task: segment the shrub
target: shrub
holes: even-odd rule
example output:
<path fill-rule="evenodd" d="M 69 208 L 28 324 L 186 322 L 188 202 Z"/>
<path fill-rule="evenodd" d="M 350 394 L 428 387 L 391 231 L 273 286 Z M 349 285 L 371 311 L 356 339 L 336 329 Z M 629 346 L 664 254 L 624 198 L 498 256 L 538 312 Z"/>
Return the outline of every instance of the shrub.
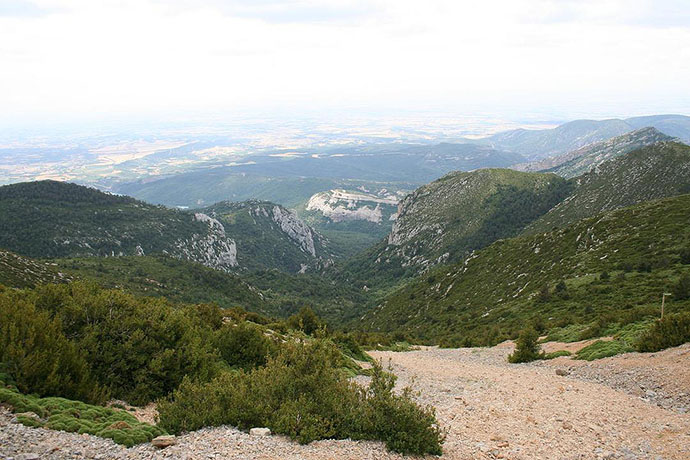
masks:
<path fill-rule="evenodd" d="M 517 339 L 515 351 L 507 358 L 510 363 L 521 363 L 533 361 L 542 358 L 543 355 L 540 351 L 540 346 L 538 343 L 538 333 L 531 327 L 522 331 Z"/>
<path fill-rule="evenodd" d="M 690 312 L 671 314 L 667 315 L 661 320 L 656 322 L 647 332 L 642 334 L 636 343 L 636 350 L 643 352 L 652 352 L 661 350 L 667 348 L 677 346 L 690 341 Z"/>
<path fill-rule="evenodd" d="M 219 352 L 221 357 L 231 366 L 240 367 L 245 369 L 249 369 L 260 366 L 265 365 L 269 356 L 275 348 L 273 341 L 264 335 L 263 331 L 257 327 L 242 321 L 237 325 L 227 324 L 217 331 L 215 338 L 215 345 Z"/>
<path fill-rule="evenodd" d="M 103 402 L 107 397 L 107 393 L 91 375 L 84 353 L 65 337 L 59 320 L 51 318 L 47 312 L 37 311 L 33 304 L 9 291 L 0 296 L 0 359 L 9 374 L 13 376 L 20 391 L 36 393 L 42 396 L 49 395 L 60 395 L 92 402 Z"/>
<path fill-rule="evenodd" d="M 85 433 L 113 439 L 116 442 L 129 447 L 133 445 L 148 442 L 155 437 L 166 433 L 161 428 L 139 422 L 136 418 L 127 412 L 88 404 L 78 401 L 55 397 L 43 398 L 23 394 L 14 389 L 0 388 L 0 402 L 12 407 L 15 413 L 34 412 L 40 419 L 27 416 L 18 416 L 17 420 L 24 425 L 32 427 L 39 427 L 83 434 Z"/>
<path fill-rule="evenodd" d="M 537 302 L 545 303 L 551 300 L 551 292 L 549 287 L 548 284 L 544 284 L 540 289 L 538 293 L 536 298 Z"/>
<path fill-rule="evenodd" d="M 685 274 L 680 278 L 678 282 L 674 287 L 672 292 L 673 292 L 674 299 L 679 300 L 685 300 L 690 298 L 690 275 Z"/>
<path fill-rule="evenodd" d="M 684 248 L 680 250 L 679 255 L 680 259 L 680 263 L 686 265 L 690 264 L 690 248 Z"/>
<path fill-rule="evenodd" d="M 249 371 L 225 372 L 209 383 L 196 383 L 186 378 L 170 398 L 159 402 L 160 425 L 176 433 L 206 426 L 229 424 L 245 429 L 255 426 L 267 426 L 277 433 L 284 434 L 303 443 L 326 438 L 378 439 L 384 441 L 390 449 L 405 453 L 422 454 L 427 453 L 440 454 L 444 434 L 438 429 L 433 411 L 419 406 L 412 400 L 408 391 L 400 395 L 393 394 L 393 377 L 383 371 L 380 365 L 375 364 L 371 384 L 365 389 L 348 380 L 340 368 L 342 355 L 331 342 L 320 339 L 305 343 L 287 343 L 276 357 L 271 357 L 265 367 Z"/>
<path fill-rule="evenodd" d="M 591 361 L 597 359 L 608 357 L 634 350 L 626 341 L 620 340 L 614 340 L 606 341 L 598 340 L 576 352 L 576 359 Z"/>
<path fill-rule="evenodd" d="M 301 331 L 308 335 L 312 335 L 324 326 L 324 325 L 318 317 L 310 307 L 302 307 L 299 312 L 289 317 L 287 321 L 289 326 L 293 329 Z"/>
<path fill-rule="evenodd" d="M 558 357 L 566 356 L 570 356 L 573 354 L 569 351 L 565 350 L 559 350 L 554 352 L 548 353 L 543 356 L 543 359 L 546 360 L 554 359 Z"/>

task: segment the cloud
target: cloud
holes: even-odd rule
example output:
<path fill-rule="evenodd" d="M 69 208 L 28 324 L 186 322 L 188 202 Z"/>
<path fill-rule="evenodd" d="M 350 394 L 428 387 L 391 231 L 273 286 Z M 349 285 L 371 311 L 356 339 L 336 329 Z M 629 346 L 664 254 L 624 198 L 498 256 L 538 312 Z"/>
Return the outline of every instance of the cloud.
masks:
<path fill-rule="evenodd" d="M 42 17 L 56 12 L 56 9 L 50 8 L 43 8 L 27 0 L 3 0 L 0 3 L 0 17 L 29 18 Z"/>
<path fill-rule="evenodd" d="M 246 107 L 403 107 L 411 109 L 441 104 L 461 110 L 489 110 L 505 103 L 513 107 L 543 104 L 567 107 L 591 105 L 650 107 L 663 101 L 685 101 L 690 73 L 690 47 L 678 46 L 690 42 L 690 27 L 683 26 L 687 10 L 674 0 L 489 0 L 485 1 L 441 0 L 333 0 L 233 0 L 34 0 L 39 10 L 61 10 L 36 20 L 30 15 L 0 18 L 0 87 L 13 89 L 0 92 L 0 114 L 24 111 L 113 111 L 242 109 Z"/>
<path fill-rule="evenodd" d="M 187 9 L 212 8 L 217 10 L 226 15 L 234 17 L 257 19 L 268 23 L 279 24 L 324 24 L 328 23 L 343 24 L 353 23 L 366 18 L 376 11 L 374 3 L 360 0 L 351 1 L 343 0 L 330 1 L 320 0 L 285 0 L 281 1 L 273 0 L 201 0 L 197 1 L 189 0 L 157 0 L 166 5 L 171 5 Z"/>

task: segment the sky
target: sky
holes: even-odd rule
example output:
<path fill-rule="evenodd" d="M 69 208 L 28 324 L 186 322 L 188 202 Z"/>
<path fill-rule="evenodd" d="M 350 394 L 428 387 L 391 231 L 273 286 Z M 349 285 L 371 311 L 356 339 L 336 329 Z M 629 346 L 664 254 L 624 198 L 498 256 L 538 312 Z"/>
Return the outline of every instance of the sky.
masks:
<path fill-rule="evenodd" d="M 288 114 L 315 111 L 447 111 L 459 113 L 527 113 L 569 117 L 583 116 L 604 117 L 668 112 L 690 114 L 690 8 L 687 0 L 287 0 L 0 0 L 0 113 L 5 119 L 47 116 L 93 116 L 107 114 L 140 114 L 272 111 Z"/>

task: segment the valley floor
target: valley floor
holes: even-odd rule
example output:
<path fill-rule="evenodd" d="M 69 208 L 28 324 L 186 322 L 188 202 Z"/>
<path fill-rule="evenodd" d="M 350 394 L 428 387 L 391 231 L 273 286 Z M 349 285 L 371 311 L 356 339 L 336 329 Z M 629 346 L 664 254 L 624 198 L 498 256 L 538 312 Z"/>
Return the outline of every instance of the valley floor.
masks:
<path fill-rule="evenodd" d="M 436 406 L 439 422 L 448 430 L 443 459 L 593 459 L 597 458 L 628 459 L 690 459 L 690 344 L 652 354 L 631 353 L 592 362 L 574 361 L 564 357 L 534 364 L 508 365 L 505 360 L 513 345 L 507 343 L 488 349 L 448 349 L 427 348 L 411 352 L 372 352 L 374 357 L 392 365 L 401 385 L 410 384 L 420 392 L 419 401 Z M 111 442 L 94 437 L 30 428 L 14 423 L 12 415 L 0 408 L 0 458 L 20 458 L 20 453 L 37 453 L 42 459 L 89 458 L 157 459 L 162 458 L 211 459 L 398 459 L 402 457 L 387 452 L 381 443 L 344 441 L 323 441 L 301 446 L 278 436 L 254 437 L 229 427 L 211 428 L 180 436 L 177 445 L 160 451 L 148 445 L 126 449 Z"/>

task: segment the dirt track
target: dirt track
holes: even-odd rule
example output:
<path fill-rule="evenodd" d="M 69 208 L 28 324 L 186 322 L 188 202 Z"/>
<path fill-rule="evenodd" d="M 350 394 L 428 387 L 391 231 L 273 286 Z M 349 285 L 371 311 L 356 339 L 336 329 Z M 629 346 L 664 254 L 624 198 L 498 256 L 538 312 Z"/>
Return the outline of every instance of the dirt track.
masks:
<path fill-rule="evenodd" d="M 513 345 L 505 344 L 489 349 L 438 350 L 433 348 L 407 353 L 376 352 L 372 354 L 386 363 L 389 359 L 402 385 L 414 381 L 413 386 L 421 390 L 420 401 L 436 406 L 440 423 L 449 429 L 444 458 L 512 458 L 516 459 L 639 458 L 690 459 L 690 415 L 682 412 L 690 394 L 690 345 L 650 355 L 630 354 L 590 363 L 563 358 L 545 363 L 522 365 L 508 365 L 505 360 Z M 674 408 L 665 409 L 631 391 L 637 378 L 645 381 L 654 380 L 657 388 L 671 387 L 676 395 L 681 395 Z M 585 381 L 577 377 L 577 370 L 595 367 L 600 382 Z M 621 372 L 626 376 L 631 386 L 618 389 Z M 557 376 L 555 369 L 570 371 L 571 365 L 573 373 L 567 376 Z"/>

